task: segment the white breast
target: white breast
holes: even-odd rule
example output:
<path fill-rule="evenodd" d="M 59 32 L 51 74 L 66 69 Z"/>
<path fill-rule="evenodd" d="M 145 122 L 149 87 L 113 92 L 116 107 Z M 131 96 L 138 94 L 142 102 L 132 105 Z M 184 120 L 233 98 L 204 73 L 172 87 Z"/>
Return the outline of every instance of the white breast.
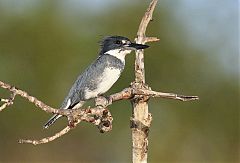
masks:
<path fill-rule="evenodd" d="M 88 90 L 85 91 L 85 98 L 88 99 L 96 97 L 99 95 L 100 95 L 108 91 L 112 86 L 118 79 L 120 77 L 121 71 L 119 69 L 113 68 L 106 68 L 103 73 L 101 77 L 100 76 L 100 80 L 97 88 L 96 89 L 92 91 Z"/>

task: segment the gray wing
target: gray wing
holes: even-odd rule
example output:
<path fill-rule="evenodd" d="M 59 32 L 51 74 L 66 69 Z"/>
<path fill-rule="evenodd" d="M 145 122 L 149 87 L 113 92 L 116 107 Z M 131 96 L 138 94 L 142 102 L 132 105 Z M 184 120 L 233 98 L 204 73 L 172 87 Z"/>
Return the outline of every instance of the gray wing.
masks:
<path fill-rule="evenodd" d="M 97 88 L 97 85 L 100 80 L 101 75 L 103 72 L 106 66 L 116 66 L 116 65 L 121 69 L 123 70 L 124 68 L 124 64 L 118 59 L 109 55 L 101 55 L 87 68 L 85 70 L 77 79 L 71 88 L 61 107 L 61 108 L 65 108 L 67 105 L 69 98 L 71 101 L 70 108 L 77 104 L 78 102 L 87 100 L 85 97 L 85 91 L 86 89 L 91 90 L 93 90 Z M 115 60 L 113 63 L 112 60 Z M 111 59 L 111 63 L 110 61 Z"/>
<path fill-rule="evenodd" d="M 70 90 L 61 107 L 61 108 L 65 108 L 67 105 L 69 98 L 71 101 L 70 107 L 75 105 L 76 104 L 80 101 L 85 101 L 85 90 L 92 86 L 93 88 L 94 86 L 94 84 L 91 84 L 93 79 L 92 78 L 94 75 L 95 77 L 99 76 L 99 74 L 95 73 L 96 70 L 101 71 L 101 67 L 97 66 L 96 65 L 97 59 L 96 61 L 92 63 L 89 67 L 85 69 L 83 73 L 79 76 L 72 86 Z M 99 69 L 96 68 L 99 67 Z"/>
<path fill-rule="evenodd" d="M 124 68 L 124 63 L 123 63 L 118 59 L 112 56 L 108 55 L 101 55 L 101 56 L 97 58 L 97 60 L 90 65 L 77 79 L 70 90 L 61 107 L 62 108 L 68 109 L 73 107 L 81 101 L 82 102 L 86 101 L 85 95 L 85 91 L 86 89 L 91 90 L 93 90 L 97 88 L 97 84 L 99 83 L 101 75 L 106 67 L 106 66 L 120 69 L 122 71 Z M 44 128 L 48 128 L 50 126 L 55 123 L 55 121 L 61 117 L 63 116 L 55 114 L 52 118 L 50 118 L 48 122 L 44 125 Z M 70 99 L 71 103 L 69 104 L 68 100 L 69 101 Z"/>

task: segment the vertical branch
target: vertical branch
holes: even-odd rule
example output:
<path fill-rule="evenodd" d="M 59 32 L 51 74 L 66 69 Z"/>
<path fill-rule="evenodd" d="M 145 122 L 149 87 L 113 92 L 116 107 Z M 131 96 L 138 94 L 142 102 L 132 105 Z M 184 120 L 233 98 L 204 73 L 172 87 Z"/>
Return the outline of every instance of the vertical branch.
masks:
<path fill-rule="evenodd" d="M 148 111 L 148 102 L 147 104 L 148 97 L 146 96 L 135 95 L 132 101 L 132 108 L 133 106 L 131 122 L 132 134 L 132 159 L 133 163 L 147 162 L 148 142 L 148 133 L 152 118 Z M 146 88 L 145 81 L 144 59 L 144 50 L 137 50 L 136 52 L 135 67 L 135 83 L 133 83 L 133 87 L 138 88 Z M 152 15 L 155 7 L 157 3 L 157 0 L 153 0 L 150 4 L 144 16 L 143 17 L 138 30 L 137 34 L 136 43 L 143 44 L 147 42 L 152 39 L 147 38 L 145 34 L 147 26 L 152 18 Z M 155 38 L 155 41 L 159 40 Z"/>

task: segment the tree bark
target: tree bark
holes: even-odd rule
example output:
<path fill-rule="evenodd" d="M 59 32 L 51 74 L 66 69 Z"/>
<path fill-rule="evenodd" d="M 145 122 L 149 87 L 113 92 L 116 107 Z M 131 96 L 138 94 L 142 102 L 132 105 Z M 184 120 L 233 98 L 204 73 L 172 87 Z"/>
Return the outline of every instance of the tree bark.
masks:
<path fill-rule="evenodd" d="M 132 159 L 133 163 L 146 163 L 147 161 L 148 143 L 148 137 L 149 129 L 152 119 L 152 117 L 148 110 L 148 97 L 143 95 L 135 95 L 132 101 L 132 107 L 133 107 L 132 111 L 131 126 L 130 126 L 132 130 Z M 158 39 L 153 37 L 149 38 L 147 38 L 145 34 L 148 24 L 152 18 L 152 14 L 157 3 L 157 0 L 153 0 L 150 4 L 144 16 L 143 17 L 138 30 L 137 34 L 136 43 L 143 44 L 150 41 L 157 41 Z M 135 81 L 132 85 L 133 87 L 142 88 L 146 88 L 145 80 L 144 59 L 144 50 L 137 50 L 136 52 L 135 67 Z"/>

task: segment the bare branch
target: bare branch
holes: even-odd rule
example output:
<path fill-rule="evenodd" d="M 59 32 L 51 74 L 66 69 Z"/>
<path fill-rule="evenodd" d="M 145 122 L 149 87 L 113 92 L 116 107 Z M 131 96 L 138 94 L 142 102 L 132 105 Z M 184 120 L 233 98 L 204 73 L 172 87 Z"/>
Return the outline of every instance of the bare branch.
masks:
<path fill-rule="evenodd" d="M 171 93 L 159 92 L 146 89 L 136 89 L 138 90 L 134 90 L 133 93 L 136 95 L 144 95 L 154 97 L 158 97 L 162 98 L 173 99 L 183 101 L 188 101 L 197 100 L 200 98 L 197 96 L 192 96 L 180 95 L 173 93 Z"/>
<path fill-rule="evenodd" d="M 159 0 L 153 0 L 150 4 L 142 19 L 138 29 L 137 36 L 138 36 L 136 40 L 137 43 L 145 43 L 144 40 L 145 39 L 146 39 L 145 35 L 146 31 L 146 29 L 150 21 L 151 19 L 152 21 L 152 15 L 156 5 L 158 1 Z"/>
<path fill-rule="evenodd" d="M 0 82 L 0 87 L 1 87 L 8 90 L 13 94 L 15 98 L 15 95 L 19 95 L 24 98 L 28 100 L 30 102 L 35 104 L 36 106 L 49 113 L 54 113 L 58 112 L 58 110 L 51 107 L 42 102 L 35 97 L 31 96 L 26 92 L 16 88 L 8 84 L 1 81 Z M 10 102 L 13 103 L 13 100 Z"/>
<path fill-rule="evenodd" d="M 52 136 L 48 137 L 38 140 L 23 139 L 19 140 L 19 143 L 29 143 L 35 145 L 46 143 L 50 142 L 64 135 L 79 124 L 82 121 L 94 124 L 102 133 L 105 132 L 111 131 L 112 127 L 112 123 L 113 119 L 110 112 L 105 108 L 110 105 L 114 102 L 125 99 L 131 99 L 137 95 L 142 95 L 150 97 L 157 97 L 175 99 L 183 101 L 186 101 L 198 99 L 198 96 L 189 96 L 179 95 L 172 93 L 166 93 L 153 91 L 147 87 L 143 88 L 139 88 L 136 83 L 133 83 L 130 88 L 126 88 L 120 92 L 113 94 L 106 98 L 101 96 L 95 99 L 96 107 L 92 108 L 89 107 L 84 109 L 82 108 L 71 110 L 55 109 L 47 105 L 39 100 L 35 97 L 31 96 L 26 92 L 8 84 L 0 81 L 0 87 L 9 90 L 11 93 L 9 99 L 0 99 L 3 103 L 0 107 L 0 111 L 1 111 L 8 106 L 12 105 L 14 101 L 16 95 L 19 95 L 35 105 L 39 108 L 48 113 L 54 113 L 62 115 L 68 117 L 69 125 L 59 132 Z"/>
<path fill-rule="evenodd" d="M 36 98 L 32 96 L 31 96 L 26 92 L 19 89 L 1 81 L 0 82 L 0 87 L 1 87 L 10 91 L 11 95 L 9 99 L 1 99 L 1 102 L 5 102 L 0 106 L 0 111 L 1 111 L 8 106 L 13 104 L 13 101 L 16 95 L 19 95 L 35 105 L 44 111 L 50 113 L 54 113 L 62 115 L 67 116 L 69 121 L 69 125 L 64 129 L 57 133 L 53 136 L 41 139 L 42 140 L 20 140 L 19 143 L 30 143 L 36 145 L 40 144 L 47 143 L 54 140 L 67 133 L 80 122 L 83 121 L 92 123 L 97 126 L 101 133 L 106 132 L 111 131 L 112 127 L 112 121 L 113 119 L 110 112 L 102 107 L 89 108 L 85 109 L 67 110 L 59 109 L 55 109 L 47 105 Z M 111 96 L 110 95 L 111 101 L 116 101 L 121 99 L 122 98 L 126 98 L 127 91 L 125 90 L 121 92 L 123 93 L 118 93 Z M 108 102 L 106 104 L 104 103 L 100 105 L 106 107 L 112 103 Z"/>
<path fill-rule="evenodd" d="M 48 137 L 38 140 L 24 139 L 20 139 L 18 142 L 22 144 L 24 143 L 36 145 L 47 143 L 52 141 L 60 137 L 69 132 L 72 128 L 69 126 L 66 127 L 62 130 L 54 135 L 50 137 Z M 76 126 L 79 122 L 80 124 L 80 120 L 77 124 L 76 122 Z"/>
<path fill-rule="evenodd" d="M 1 102 L 5 102 L 0 106 L 0 112 L 8 106 L 12 105 L 13 104 L 13 100 L 7 99 L 0 99 Z"/>
<path fill-rule="evenodd" d="M 82 109 L 81 111 L 81 115 L 78 116 L 80 117 L 76 117 L 73 119 L 69 120 L 69 125 L 59 132 L 52 136 L 40 139 L 40 140 L 25 139 L 21 139 L 17 142 L 24 144 L 31 144 L 36 145 L 48 143 L 66 134 L 73 129 L 81 122 L 83 121 L 91 123 L 98 127 L 101 133 L 107 132 L 112 130 L 112 123 L 113 119 L 110 112 L 106 109 L 102 108 L 89 108 L 87 109 Z M 79 113 L 79 110 L 74 110 L 74 114 L 77 113 Z"/>
<path fill-rule="evenodd" d="M 147 37 L 144 39 L 144 43 L 151 42 L 155 42 L 161 40 L 159 38 L 155 37 Z"/>

